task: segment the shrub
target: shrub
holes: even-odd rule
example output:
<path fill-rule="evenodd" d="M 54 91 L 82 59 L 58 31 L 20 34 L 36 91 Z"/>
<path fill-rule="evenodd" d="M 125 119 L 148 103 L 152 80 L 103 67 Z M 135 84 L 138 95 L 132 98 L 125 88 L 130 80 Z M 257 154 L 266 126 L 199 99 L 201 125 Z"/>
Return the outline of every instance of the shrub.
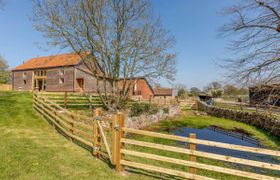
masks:
<path fill-rule="evenodd" d="M 154 104 L 144 103 L 133 103 L 131 107 L 130 114 L 131 117 L 135 116 L 139 116 L 144 113 L 151 115 L 152 114 L 157 114 L 155 113 L 159 112 L 159 108 L 158 106 Z"/>
<path fill-rule="evenodd" d="M 165 107 L 162 109 L 165 114 L 169 114 L 169 107 Z"/>

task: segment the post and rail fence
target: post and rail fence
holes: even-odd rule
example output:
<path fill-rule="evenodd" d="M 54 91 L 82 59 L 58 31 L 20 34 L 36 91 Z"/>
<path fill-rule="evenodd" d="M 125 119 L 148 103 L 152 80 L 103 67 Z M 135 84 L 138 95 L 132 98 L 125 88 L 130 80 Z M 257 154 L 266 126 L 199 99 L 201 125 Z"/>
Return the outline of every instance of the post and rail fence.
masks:
<path fill-rule="evenodd" d="M 234 169 L 235 166 L 225 167 L 210 165 L 200 162 L 199 158 L 204 158 L 216 161 L 227 162 L 239 165 L 264 169 L 280 172 L 280 165 L 271 163 L 252 160 L 199 151 L 197 144 L 201 145 L 247 152 L 251 153 L 267 155 L 280 158 L 280 151 L 236 145 L 212 141 L 197 139 L 196 134 L 190 134 L 189 137 L 185 137 L 150 131 L 127 128 L 125 124 L 125 115 L 122 113 L 117 113 L 113 119 L 105 119 L 98 108 L 92 118 L 74 114 L 66 109 L 43 96 L 38 93 L 34 93 L 33 104 L 34 108 L 43 116 L 61 133 L 67 136 L 70 140 L 79 142 L 89 147 L 92 152 L 93 156 L 99 158 L 106 157 L 112 165 L 114 165 L 117 172 L 121 173 L 130 168 L 167 175 L 190 179 L 214 179 L 200 173 L 201 170 L 204 170 L 221 174 L 233 175 L 242 178 L 273 180 L 280 180 L 280 178 L 262 174 Z M 157 138 L 171 141 L 187 143 L 187 147 L 178 147 L 173 145 L 169 145 L 141 140 L 137 139 L 137 136 L 144 137 Z M 168 152 L 179 154 L 181 158 L 175 158 L 168 155 L 160 155 L 151 151 L 140 151 L 139 148 L 145 149 L 153 149 L 157 151 Z M 164 167 L 160 165 L 164 163 L 187 167 L 187 171 L 180 170 L 180 168 Z M 159 164 L 154 164 L 139 162 L 136 160 L 140 160 L 163 162 Z M 138 146 L 138 149 L 132 149 Z M 128 157 L 135 157 L 131 159 Z"/>

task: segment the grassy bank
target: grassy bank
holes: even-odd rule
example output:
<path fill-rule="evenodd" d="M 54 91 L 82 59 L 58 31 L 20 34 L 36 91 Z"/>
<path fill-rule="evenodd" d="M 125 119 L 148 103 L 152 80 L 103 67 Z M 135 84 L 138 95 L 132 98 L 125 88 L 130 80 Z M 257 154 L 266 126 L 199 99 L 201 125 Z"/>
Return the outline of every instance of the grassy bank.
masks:
<path fill-rule="evenodd" d="M 204 115 L 195 115 L 189 110 L 184 116 L 177 118 L 159 122 L 147 128 L 147 130 L 160 131 L 158 132 L 169 133 L 174 129 L 180 127 L 203 128 L 214 125 L 225 129 L 232 130 L 237 128 L 242 129 L 261 141 L 261 143 L 271 149 L 280 150 L 280 138 L 273 136 L 269 135 L 269 133 L 255 127 L 250 126 L 244 123 L 239 122 L 232 120 L 220 118 L 213 117 Z M 144 148 L 135 146 L 127 146 L 128 149 L 160 155 L 170 157 L 181 159 L 188 159 L 188 155 L 182 155 L 182 154 L 165 151 L 148 148 Z M 167 163 L 163 163 L 159 161 L 151 161 L 146 159 L 131 157 L 133 156 L 126 156 L 127 159 L 146 164 L 149 164 L 164 167 L 172 168 L 177 170 L 188 171 L 187 167 L 175 165 Z M 173 141 L 159 138 L 155 138 L 139 136 L 132 136 L 131 138 L 143 141 L 151 142 L 155 143 L 175 146 L 184 148 L 184 146 L 177 143 Z M 212 172 L 204 170 L 198 170 L 199 174 L 204 176 L 211 177 L 217 179 L 245 179 L 240 177 L 224 174 Z M 198 162 L 205 164 L 213 165 L 222 167 L 233 168 L 233 166 L 231 163 L 227 163 L 211 159 L 198 157 Z M 267 175 L 275 176 L 279 176 L 279 172 L 266 170 L 266 171 L 259 170 L 259 174 L 261 172 Z M 234 169 L 244 170 L 252 173 L 252 168 L 245 166 L 234 166 Z"/>
<path fill-rule="evenodd" d="M 72 143 L 59 134 L 37 113 L 32 108 L 32 97 L 30 93 L 0 92 L 0 179 L 131 179 L 146 179 L 149 177 L 145 177 L 135 174 L 128 176 L 120 176 L 104 162 L 93 158 L 91 153 Z"/>
<path fill-rule="evenodd" d="M 220 118 L 215 117 L 206 115 L 196 115 L 190 111 L 186 111 L 184 116 L 178 118 L 172 119 L 155 124 L 148 128 L 156 130 L 164 131 L 168 132 L 171 128 L 172 129 L 179 127 L 205 128 L 209 126 L 217 126 L 228 130 L 241 129 L 242 129 L 256 138 L 264 145 L 268 148 L 271 148 L 280 150 L 280 138 L 269 134 L 270 133 L 259 128 L 245 124 L 245 123 L 232 120 L 228 119 Z"/>

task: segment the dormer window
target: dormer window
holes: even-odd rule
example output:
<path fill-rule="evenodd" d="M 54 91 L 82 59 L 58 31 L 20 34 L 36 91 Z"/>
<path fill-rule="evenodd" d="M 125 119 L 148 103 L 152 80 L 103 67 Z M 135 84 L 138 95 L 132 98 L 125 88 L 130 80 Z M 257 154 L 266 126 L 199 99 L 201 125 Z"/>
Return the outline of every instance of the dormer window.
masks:
<path fill-rule="evenodd" d="M 60 69 L 59 71 L 59 75 L 64 75 L 65 73 L 64 69 Z"/>

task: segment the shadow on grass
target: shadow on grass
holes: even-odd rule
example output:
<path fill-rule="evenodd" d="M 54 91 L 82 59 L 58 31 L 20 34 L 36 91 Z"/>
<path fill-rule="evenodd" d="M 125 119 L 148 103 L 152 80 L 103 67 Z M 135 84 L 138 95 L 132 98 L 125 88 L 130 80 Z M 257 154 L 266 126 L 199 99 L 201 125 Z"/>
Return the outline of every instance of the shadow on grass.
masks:
<path fill-rule="evenodd" d="M 44 118 L 57 132 L 68 140 L 81 147 L 91 153 L 93 152 L 93 147 L 87 145 L 80 141 L 76 139 L 71 137 L 64 132 L 51 121 L 53 120 L 51 120 L 47 117 L 43 115 L 42 115 Z M 109 158 L 104 155 L 108 152 L 102 151 L 101 152 L 98 157 L 98 159 L 102 160 L 104 162 L 109 165 L 109 167 L 113 169 L 115 167 L 111 162 Z"/>
<path fill-rule="evenodd" d="M 144 175 L 152 178 L 166 180 L 182 180 L 186 178 L 181 178 L 179 177 L 166 174 L 160 173 L 156 173 L 153 171 L 142 170 L 134 168 L 128 167 L 124 169 L 129 173 L 137 174 L 140 175 Z"/>

